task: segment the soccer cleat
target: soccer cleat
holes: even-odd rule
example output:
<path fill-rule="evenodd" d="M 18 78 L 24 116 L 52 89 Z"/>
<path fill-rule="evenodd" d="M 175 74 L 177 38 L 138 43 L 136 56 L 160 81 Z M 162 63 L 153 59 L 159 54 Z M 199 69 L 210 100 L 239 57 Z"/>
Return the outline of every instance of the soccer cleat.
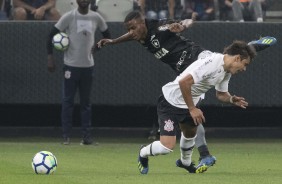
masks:
<path fill-rule="evenodd" d="M 182 168 L 186 169 L 189 173 L 202 173 L 206 171 L 207 169 L 207 167 L 205 166 L 203 166 L 197 169 L 196 167 L 195 169 L 195 166 L 193 162 L 189 165 L 191 166 L 187 166 L 183 165 L 183 164 L 179 158 L 176 162 L 176 166 Z"/>
<path fill-rule="evenodd" d="M 264 37 L 263 37 L 258 40 L 255 40 L 248 43 L 248 45 L 253 45 L 257 52 L 261 51 L 277 43 L 277 42 L 276 38 L 268 36 Z"/>
<path fill-rule="evenodd" d="M 196 168 L 197 170 L 201 170 L 201 167 L 206 166 L 204 167 L 208 167 L 207 168 L 212 166 L 214 165 L 216 161 L 216 157 L 215 157 L 211 155 L 210 155 L 208 156 L 207 156 L 203 158 L 200 159 L 200 162 Z"/>
<path fill-rule="evenodd" d="M 65 145 L 69 145 L 70 143 L 70 138 L 68 137 L 64 137 L 63 139 L 63 143 L 61 144 Z"/>
<path fill-rule="evenodd" d="M 142 145 L 139 152 L 138 159 L 138 168 L 141 174 L 147 174 L 149 169 L 148 162 L 148 158 L 144 158 L 140 156 L 140 152 L 143 147 L 144 147 L 146 146 Z"/>
<path fill-rule="evenodd" d="M 90 138 L 83 138 L 80 144 L 81 145 L 91 145 L 93 142 L 94 141 Z"/>

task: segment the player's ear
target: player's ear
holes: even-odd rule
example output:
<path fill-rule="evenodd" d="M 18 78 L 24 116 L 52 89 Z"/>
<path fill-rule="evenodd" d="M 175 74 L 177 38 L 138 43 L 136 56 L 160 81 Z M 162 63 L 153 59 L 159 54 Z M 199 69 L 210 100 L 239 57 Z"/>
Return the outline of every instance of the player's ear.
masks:
<path fill-rule="evenodd" d="M 241 61 L 241 57 L 238 53 L 238 55 L 235 55 L 235 60 L 236 62 L 240 62 Z"/>

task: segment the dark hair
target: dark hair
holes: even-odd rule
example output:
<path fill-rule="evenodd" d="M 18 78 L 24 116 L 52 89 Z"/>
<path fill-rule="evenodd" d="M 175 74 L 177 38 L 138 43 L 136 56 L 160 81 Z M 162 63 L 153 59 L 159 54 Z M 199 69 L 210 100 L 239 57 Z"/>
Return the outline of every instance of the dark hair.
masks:
<path fill-rule="evenodd" d="M 136 11 L 131 11 L 133 12 L 128 13 L 124 20 L 124 23 L 130 22 L 129 21 L 134 19 L 143 18 L 143 16 L 140 11 L 134 10 Z"/>
<path fill-rule="evenodd" d="M 230 45 L 225 48 L 223 54 L 226 54 L 234 56 L 235 55 L 240 55 L 241 59 L 248 59 L 246 58 L 250 57 L 250 60 L 254 59 L 255 55 L 256 57 L 256 52 L 255 48 L 251 45 L 249 45 L 245 42 L 244 41 L 240 41 L 236 40 Z"/>

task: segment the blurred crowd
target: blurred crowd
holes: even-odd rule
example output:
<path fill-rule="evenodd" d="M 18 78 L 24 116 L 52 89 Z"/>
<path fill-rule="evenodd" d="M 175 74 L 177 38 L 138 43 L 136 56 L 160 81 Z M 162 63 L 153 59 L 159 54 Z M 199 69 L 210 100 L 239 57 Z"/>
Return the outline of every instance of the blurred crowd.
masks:
<path fill-rule="evenodd" d="M 240 22 L 249 21 L 263 22 L 265 20 L 266 12 L 273 4 L 274 0 L 119 0 L 122 1 L 132 1 L 132 9 L 139 10 L 148 18 L 153 19 L 164 19 L 168 18 L 175 19 L 180 19 L 193 18 L 199 21 L 212 21 L 216 20 L 221 21 L 236 21 Z M 56 0 L 0 0 L 0 20 L 58 20 L 62 14 L 56 4 Z M 96 6 L 96 2 L 104 0 L 91 0 L 92 2 L 91 9 L 95 11 L 100 8 Z M 66 2 L 71 0 L 63 0 Z"/>
<path fill-rule="evenodd" d="M 169 18 L 180 19 L 193 18 L 199 21 L 211 21 L 215 20 L 226 21 L 238 21 L 242 22 L 247 21 L 252 21 L 263 22 L 265 15 L 266 10 L 271 6 L 273 0 L 135 0 L 135 7 L 140 9 L 144 14 L 148 18 Z"/>

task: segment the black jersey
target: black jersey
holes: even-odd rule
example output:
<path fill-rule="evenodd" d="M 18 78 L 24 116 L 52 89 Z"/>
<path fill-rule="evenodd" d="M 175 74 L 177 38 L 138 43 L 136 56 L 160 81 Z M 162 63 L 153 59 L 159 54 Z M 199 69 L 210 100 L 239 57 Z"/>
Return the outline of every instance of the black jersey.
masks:
<path fill-rule="evenodd" d="M 146 25 L 148 31 L 147 36 L 144 42 L 145 43 L 141 43 L 148 51 L 154 54 L 156 58 L 167 64 L 178 74 L 185 70 L 190 64 L 196 60 L 198 56 L 204 49 L 177 33 L 173 33 L 168 30 L 166 24 L 162 23 L 162 21 L 145 19 Z"/>

